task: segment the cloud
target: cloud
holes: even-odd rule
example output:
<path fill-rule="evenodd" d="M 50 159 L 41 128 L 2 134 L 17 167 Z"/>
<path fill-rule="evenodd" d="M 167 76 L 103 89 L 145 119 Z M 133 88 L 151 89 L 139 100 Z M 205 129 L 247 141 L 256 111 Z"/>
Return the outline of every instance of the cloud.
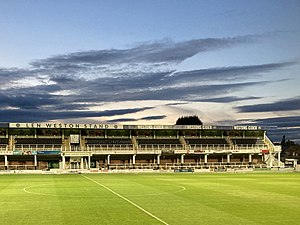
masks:
<path fill-rule="evenodd" d="M 283 128 L 295 127 L 299 126 L 300 128 L 300 116 L 290 116 L 286 117 L 277 117 L 273 118 L 259 119 L 255 120 L 256 123 L 261 125 L 264 126 L 275 126 Z"/>
<path fill-rule="evenodd" d="M 239 106 L 235 108 L 239 110 L 239 112 L 268 112 L 281 111 L 300 110 L 300 97 L 296 97 L 298 98 L 287 99 L 281 100 L 273 103 L 259 104 L 255 105 L 251 105 Z"/>
<path fill-rule="evenodd" d="M 0 106 L 3 107 L 13 107 L 23 109 L 37 109 L 42 106 L 49 105 L 54 105 L 59 104 L 59 100 L 52 97 L 51 95 L 47 94 L 34 94 L 28 93 L 24 95 L 20 95 L 12 94 L 5 95 L 4 93 L 0 93 Z"/>
<path fill-rule="evenodd" d="M 141 120 L 158 120 L 166 118 L 166 115 L 160 115 L 158 116 L 149 116 L 141 118 Z"/>
<path fill-rule="evenodd" d="M 192 79 L 201 79 L 201 81 L 212 80 L 223 80 L 221 81 L 237 79 L 252 78 L 253 75 L 257 75 L 280 69 L 285 67 L 290 66 L 295 64 L 295 62 L 284 62 L 282 63 L 276 63 L 255 65 L 228 67 L 213 68 L 205 69 L 188 71 L 178 72 L 173 74 L 172 78 L 177 80 L 177 82 Z"/>
<path fill-rule="evenodd" d="M 90 117 L 96 119 L 100 119 L 98 118 L 105 117 L 123 115 L 140 112 L 145 110 L 152 109 L 152 107 L 141 107 L 143 108 L 120 109 L 115 110 L 93 111 L 51 111 L 29 110 L 0 110 L 0 115 L 2 122 L 10 122 L 14 121 L 23 122 L 38 122 L 45 121 L 45 117 L 48 120 L 62 120 L 72 118 L 79 118 L 77 119 Z"/>
<path fill-rule="evenodd" d="M 195 102 L 208 102 L 223 103 L 227 103 L 240 101 L 251 100 L 255 100 L 263 98 L 261 97 L 252 97 L 254 96 L 246 97 L 229 96 L 226 97 L 209 98 L 204 99 L 194 100 L 192 101 Z"/>
<path fill-rule="evenodd" d="M 83 68 L 87 65 L 112 65 L 126 63 L 128 64 L 133 63 L 178 63 L 199 53 L 227 47 L 238 44 L 256 41 L 260 36 L 249 35 L 247 36 L 242 36 L 227 38 L 215 38 L 197 39 L 179 42 L 174 42 L 168 39 L 166 40 L 153 42 L 143 43 L 135 47 L 126 49 L 113 49 L 79 52 L 55 56 L 45 59 L 36 61 L 31 63 L 32 67 L 43 68 L 41 69 L 48 68 L 70 69 L 70 70 L 74 69 L 73 65 L 75 65 L 79 68 Z"/>
<path fill-rule="evenodd" d="M 22 109 L 35 109 L 52 111 L 59 110 L 88 110 L 89 107 L 107 102 L 134 100 L 166 100 L 228 102 L 240 101 L 254 99 L 259 97 L 248 97 L 244 98 L 234 97 L 216 97 L 226 95 L 250 86 L 259 85 L 264 85 L 266 81 L 247 82 L 244 76 L 248 76 L 252 71 L 253 74 L 281 68 L 290 65 L 290 63 L 279 63 L 277 64 L 268 64 L 236 67 L 224 68 L 216 68 L 201 70 L 174 72 L 176 71 L 161 72 L 133 73 L 121 73 L 114 77 L 99 78 L 92 80 L 88 80 L 68 75 L 53 76 L 49 74 L 51 84 L 47 85 L 42 84 L 31 87 L 24 87 L 12 88 L 0 91 L 0 106 L 5 107 L 10 107 Z M 248 71 L 240 76 L 241 83 L 237 78 L 237 71 Z M 228 82 L 223 83 L 226 79 Z"/>
<path fill-rule="evenodd" d="M 138 121 L 138 119 L 130 118 L 122 118 L 118 119 L 108 120 L 109 123 L 116 123 L 129 122 L 133 122 Z"/>
<path fill-rule="evenodd" d="M 284 134 L 285 136 L 286 134 L 287 139 L 296 140 L 300 141 L 300 116 L 287 116 L 283 117 L 267 118 L 263 119 L 251 120 L 251 123 L 247 123 L 250 125 L 254 124 L 262 127 L 267 130 L 267 134 L 271 139 L 272 140 L 276 142 L 280 142 Z M 241 121 L 243 125 L 247 124 L 242 121 Z"/>
<path fill-rule="evenodd" d="M 107 122 L 116 123 L 129 122 L 133 122 L 143 120 L 158 120 L 166 118 L 166 115 L 160 115 L 158 116 L 149 116 L 141 118 L 123 118 L 110 120 Z"/>

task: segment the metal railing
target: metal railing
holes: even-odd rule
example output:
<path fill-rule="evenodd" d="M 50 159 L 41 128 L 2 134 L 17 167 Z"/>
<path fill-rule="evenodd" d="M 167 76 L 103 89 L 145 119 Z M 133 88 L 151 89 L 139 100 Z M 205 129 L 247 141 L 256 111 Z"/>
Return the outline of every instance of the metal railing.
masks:
<path fill-rule="evenodd" d="M 14 152 L 15 150 L 28 151 L 34 151 L 51 150 L 60 150 L 61 152 L 62 148 L 63 150 L 62 145 L 58 145 L 54 144 L 53 145 L 49 144 L 42 144 L 44 145 L 38 144 L 33 145 L 31 144 L 24 144 L 20 145 L 15 145 L 13 148 Z"/>
<path fill-rule="evenodd" d="M 153 149 L 158 150 L 181 150 L 186 149 L 182 146 L 184 145 L 178 144 L 156 144 L 158 145 L 154 144 L 141 144 L 143 145 L 138 145 L 138 149 L 141 150 L 155 150 Z"/>
<path fill-rule="evenodd" d="M 97 152 L 130 152 L 134 152 L 134 146 L 132 145 L 87 145 L 86 147 L 86 151 Z"/>

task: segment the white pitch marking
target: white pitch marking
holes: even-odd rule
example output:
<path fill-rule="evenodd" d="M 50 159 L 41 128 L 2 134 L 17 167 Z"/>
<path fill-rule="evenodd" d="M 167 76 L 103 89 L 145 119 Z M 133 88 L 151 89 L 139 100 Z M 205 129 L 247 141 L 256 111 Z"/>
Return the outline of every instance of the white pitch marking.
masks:
<path fill-rule="evenodd" d="M 43 186 L 46 185 L 50 185 L 48 184 L 38 184 L 40 185 L 35 185 L 24 187 L 23 190 L 25 193 L 38 195 L 51 196 L 57 196 L 57 195 L 45 193 L 40 193 L 28 191 L 27 189 L 29 189 L 33 187 Z"/>
<path fill-rule="evenodd" d="M 81 174 L 82 176 L 91 181 L 104 188 L 117 196 L 131 204 L 145 213 L 162 223 L 166 225 L 168 225 L 168 223 L 167 223 L 151 213 L 139 206 L 125 197 L 121 195 L 104 185 L 100 183 L 95 180 L 88 177 L 82 174 Z"/>
<path fill-rule="evenodd" d="M 64 195 L 53 194 L 47 193 L 40 193 L 32 191 L 27 190 L 36 187 L 38 187 L 48 185 L 46 186 L 51 186 L 51 184 L 37 184 L 39 185 L 35 185 L 27 186 L 22 189 L 25 193 L 37 195 L 48 196 L 55 196 L 53 197 L 66 196 Z M 130 197 L 147 196 L 158 196 L 162 195 L 171 194 L 182 192 L 186 190 L 187 189 L 183 186 L 178 185 L 181 189 L 181 190 L 170 192 L 154 194 L 135 195 L 129 195 Z M 99 196 L 86 196 L 72 195 L 68 195 L 68 197 L 78 198 L 81 197 L 86 197 L 95 198 Z"/>

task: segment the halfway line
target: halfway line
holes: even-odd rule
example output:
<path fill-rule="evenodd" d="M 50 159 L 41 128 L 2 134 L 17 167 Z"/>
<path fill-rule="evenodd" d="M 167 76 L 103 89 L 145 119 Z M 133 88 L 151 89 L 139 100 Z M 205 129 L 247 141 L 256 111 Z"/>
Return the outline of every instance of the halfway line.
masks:
<path fill-rule="evenodd" d="M 162 223 L 166 225 L 168 225 L 168 223 L 167 223 L 151 213 L 139 206 L 125 197 L 121 195 L 104 185 L 100 183 L 95 180 L 88 177 L 82 174 L 80 175 L 91 181 L 104 188 L 117 196 L 131 204 L 145 213 Z"/>

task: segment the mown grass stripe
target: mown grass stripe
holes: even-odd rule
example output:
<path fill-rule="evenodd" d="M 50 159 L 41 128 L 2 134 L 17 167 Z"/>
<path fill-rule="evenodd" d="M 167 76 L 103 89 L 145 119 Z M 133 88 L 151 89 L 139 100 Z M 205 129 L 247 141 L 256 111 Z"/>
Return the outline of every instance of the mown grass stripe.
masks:
<path fill-rule="evenodd" d="M 114 191 L 108 187 L 103 184 L 100 183 L 93 179 L 81 174 L 81 176 L 82 176 L 87 179 L 93 182 L 109 191 L 122 199 L 126 201 L 132 205 L 139 209 L 153 218 L 166 225 L 168 225 L 168 223 L 167 223 L 161 219 L 151 213 L 138 205 L 125 197 Z"/>

